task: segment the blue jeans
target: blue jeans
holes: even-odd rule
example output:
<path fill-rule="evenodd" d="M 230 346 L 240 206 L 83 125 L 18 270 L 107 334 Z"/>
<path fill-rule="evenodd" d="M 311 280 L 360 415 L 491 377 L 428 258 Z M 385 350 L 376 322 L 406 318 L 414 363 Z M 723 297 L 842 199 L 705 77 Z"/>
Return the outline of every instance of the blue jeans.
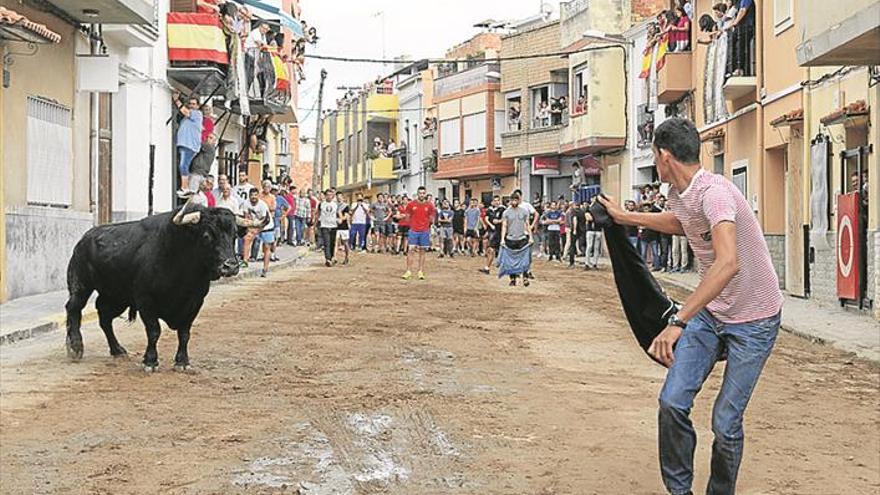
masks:
<path fill-rule="evenodd" d="M 726 356 L 727 360 L 721 387 L 713 408 L 712 429 L 714 436 L 711 463 L 711 472 L 706 495 L 733 495 L 743 451 L 743 418 L 745 409 L 775 342 L 782 315 L 740 324 L 724 324 L 704 309 L 688 323 L 675 347 L 673 363 L 669 370 L 659 397 L 659 452 L 662 478 L 667 489 L 673 495 L 687 494 L 691 491 L 693 479 L 693 460 L 696 443 L 696 435 L 689 417 L 694 399 L 717 361 Z"/>
<path fill-rule="evenodd" d="M 366 244 L 366 240 L 367 224 L 352 224 L 350 230 L 350 237 L 349 241 L 351 249 L 365 248 Z"/>
<path fill-rule="evenodd" d="M 190 166 L 192 161 L 195 156 L 196 152 L 183 146 L 178 146 L 179 156 L 179 172 L 182 177 L 188 177 L 190 174 Z"/>
<path fill-rule="evenodd" d="M 638 249 L 639 247 L 638 241 L 639 241 L 637 236 L 629 236 L 628 239 L 630 243 L 634 248 Z"/>
<path fill-rule="evenodd" d="M 306 226 L 306 218 L 297 216 L 295 216 L 294 219 L 295 228 L 296 236 L 295 238 L 296 244 L 301 245 L 303 241 L 303 236 L 304 230 Z"/>

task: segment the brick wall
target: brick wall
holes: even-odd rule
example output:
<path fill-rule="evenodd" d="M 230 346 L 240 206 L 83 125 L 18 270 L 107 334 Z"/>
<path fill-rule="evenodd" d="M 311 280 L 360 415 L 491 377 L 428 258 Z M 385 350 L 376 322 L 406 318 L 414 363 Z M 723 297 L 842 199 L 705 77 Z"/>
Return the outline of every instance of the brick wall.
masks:
<path fill-rule="evenodd" d="M 779 280 L 780 288 L 784 288 L 786 275 L 785 268 L 786 259 L 785 242 L 785 235 L 775 235 L 765 234 L 765 239 L 767 243 L 773 266 Z"/>
<path fill-rule="evenodd" d="M 464 58 L 486 51 L 493 50 L 497 52 L 501 49 L 501 38 L 499 34 L 493 33 L 480 33 L 468 40 L 447 50 L 446 54 L 446 58 Z"/>
<path fill-rule="evenodd" d="M 655 17 L 660 11 L 674 7 L 673 6 L 673 2 L 669 0 L 632 0 L 632 5 L 633 23 L 637 23 L 647 18 Z"/>
<path fill-rule="evenodd" d="M 837 277 L 836 232 L 829 232 L 826 238 L 829 249 L 816 249 L 814 262 L 810 264 L 811 299 L 822 305 L 839 307 L 839 301 L 837 297 Z M 867 257 L 868 261 L 867 272 L 867 297 L 873 301 L 873 315 L 874 319 L 880 319 L 880 302 L 878 302 L 878 270 L 880 270 L 880 231 L 868 232 Z"/>

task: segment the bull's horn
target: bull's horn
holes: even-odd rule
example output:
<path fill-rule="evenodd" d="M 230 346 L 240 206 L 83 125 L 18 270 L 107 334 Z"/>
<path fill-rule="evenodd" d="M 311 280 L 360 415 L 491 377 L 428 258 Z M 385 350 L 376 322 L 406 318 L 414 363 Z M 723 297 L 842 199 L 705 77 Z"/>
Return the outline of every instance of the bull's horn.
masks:
<path fill-rule="evenodd" d="M 189 207 L 191 203 L 191 197 L 178 212 L 173 218 L 173 224 L 178 225 L 195 224 L 199 222 L 201 218 L 201 212 L 184 213 Z"/>
<path fill-rule="evenodd" d="M 196 224 L 200 222 L 201 216 L 201 212 L 197 212 L 189 213 L 182 216 L 179 220 L 175 216 L 175 223 L 178 225 Z"/>

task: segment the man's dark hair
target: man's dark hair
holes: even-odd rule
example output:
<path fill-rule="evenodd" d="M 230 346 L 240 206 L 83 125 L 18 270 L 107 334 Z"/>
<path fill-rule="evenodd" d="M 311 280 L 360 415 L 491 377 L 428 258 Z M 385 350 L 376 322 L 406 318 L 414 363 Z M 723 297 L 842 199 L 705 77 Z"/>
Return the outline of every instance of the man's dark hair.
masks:
<path fill-rule="evenodd" d="M 424 191 L 422 190 L 426 191 L 426 187 L 424 186 L 419 186 L 417 190 L 418 191 Z"/>
<path fill-rule="evenodd" d="M 517 189 L 511 196 L 511 199 L 517 199 L 517 200 L 521 199 L 521 194 L 520 194 Z"/>
<path fill-rule="evenodd" d="M 330 190 L 332 189 L 327 188 L 329 189 L 325 189 L 323 192 L 323 194 L 327 194 L 332 191 Z"/>
<path fill-rule="evenodd" d="M 700 139 L 699 134 L 694 124 L 690 120 L 678 117 L 674 117 L 666 120 L 657 127 L 654 132 L 653 145 L 659 149 L 665 149 L 677 160 L 686 164 L 698 163 L 700 156 Z"/>
<path fill-rule="evenodd" d="M 515 189 L 517 190 L 514 190 L 511 196 L 517 195 L 515 196 L 521 197 L 522 195 L 522 191 L 519 189 Z"/>

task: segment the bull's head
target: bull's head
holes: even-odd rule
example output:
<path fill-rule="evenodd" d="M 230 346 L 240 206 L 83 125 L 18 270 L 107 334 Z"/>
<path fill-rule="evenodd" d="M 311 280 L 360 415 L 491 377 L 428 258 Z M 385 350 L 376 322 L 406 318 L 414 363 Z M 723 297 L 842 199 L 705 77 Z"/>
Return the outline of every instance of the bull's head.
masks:
<path fill-rule="evenodd" d="M 187 202 L 173 217 L 172 222 L 176 225 L 184 227 L 196 236 L 196 241 L 204 254 L 201 259 L 206 263 L 212 280 L 236 275 L 240 269 L 236 256 L 235 249 L 238 220 L 236 216 L 228 210 L 220 208 L 207 208 Z"/>

